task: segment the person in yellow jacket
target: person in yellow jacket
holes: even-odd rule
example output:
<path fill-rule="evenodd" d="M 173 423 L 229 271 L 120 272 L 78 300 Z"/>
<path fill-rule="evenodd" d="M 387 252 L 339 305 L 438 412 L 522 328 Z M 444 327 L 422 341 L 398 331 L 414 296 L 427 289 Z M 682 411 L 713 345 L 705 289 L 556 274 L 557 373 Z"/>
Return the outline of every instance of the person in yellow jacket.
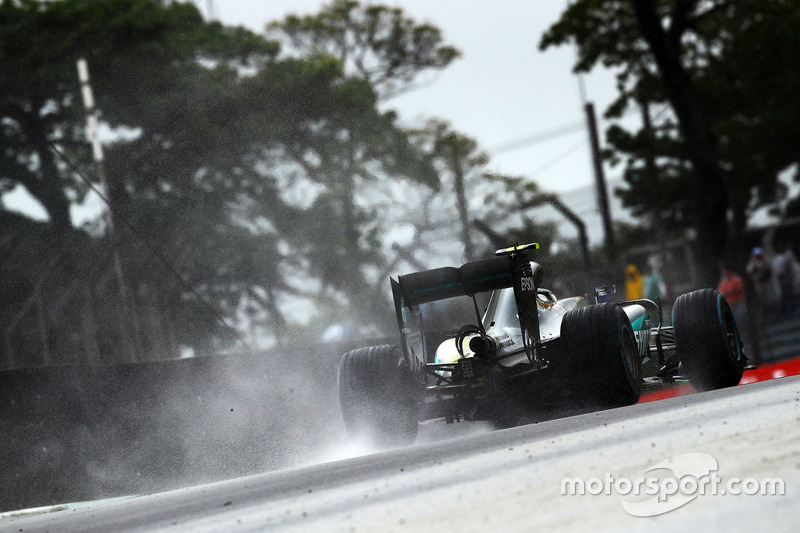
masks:
<path fill-rule="evenodd" d="M 644 281 L 642 276 L 635 264 L 629 264 L 626 268 L 626 300 L 633 300 L 640 299 L 643 297 Z"/>

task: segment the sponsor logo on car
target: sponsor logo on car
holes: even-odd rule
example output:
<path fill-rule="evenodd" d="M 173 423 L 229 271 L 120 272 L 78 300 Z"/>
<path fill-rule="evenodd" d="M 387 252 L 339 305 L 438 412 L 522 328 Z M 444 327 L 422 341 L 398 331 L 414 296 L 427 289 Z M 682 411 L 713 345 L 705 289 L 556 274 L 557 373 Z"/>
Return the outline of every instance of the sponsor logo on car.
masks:
<path fill-rule="evenodd" d="M 534 282 L 532 277 L 520 277 L 521 287 L 521 291 L 535 291 L 536 289 Z"/>

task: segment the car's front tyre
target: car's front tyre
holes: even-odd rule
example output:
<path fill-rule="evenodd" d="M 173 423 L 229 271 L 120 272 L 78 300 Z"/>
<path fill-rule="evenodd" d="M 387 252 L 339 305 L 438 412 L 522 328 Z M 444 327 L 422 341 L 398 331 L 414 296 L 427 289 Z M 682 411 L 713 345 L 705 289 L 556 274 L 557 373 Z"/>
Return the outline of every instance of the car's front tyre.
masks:
<path fill-rule="evenodd" d="M 715 289 L 701 289 L 679 296 L 673 307 L 672 318 L 677 352 L 682 370 L 694 388 L 700 391 L 705 391 L 734 386 L 739 383 L 743 375 L 744 359 L 738 329 L 729 305 L 723 296 Z"/>

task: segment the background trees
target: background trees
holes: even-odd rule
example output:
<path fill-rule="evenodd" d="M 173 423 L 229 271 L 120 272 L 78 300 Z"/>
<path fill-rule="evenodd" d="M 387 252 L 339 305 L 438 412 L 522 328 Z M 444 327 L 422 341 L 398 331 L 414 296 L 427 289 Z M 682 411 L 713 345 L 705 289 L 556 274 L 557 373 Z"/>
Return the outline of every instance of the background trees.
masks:
<path fill-rule="evenodd" d="M 313 339 L 330 321 L 389 322 L 386 275 L 481 257 L 503 240 L 553 240 L 554 227 L 533 222 L 529 209 L 548 197 L 523 177 L 497 175 L 475 140 L 441 120 L 405 125 L 391 107 L 391 97 L 413 88 L 426 74 L 446 67 L 460 55 L 433 25 L 418 23 L 398 8 L 337 0 L 310 16 L 291 16 L 270 26 L 266 35 L 204 21 L 192 3 L 139 0 L 5 0 L 0 3 L 0 63 L 8 74 L 0 79 L 0 195 L 21 185 L 40 201 L 50 217 L 45 225 L 5 212 L 0 230 L 0 311 L 5 361 L 78 362 L 173 356 L 181 352 L 210 353 L 241 345 L 242 331 L 278 343 L 285 331 Z M 613 119 L 635 107 L 643 118 L 639 132 L 613 126 L 607 133 L 609 159 L 625 163 L 624 201 L 658 230 L 680 232 L 694 227 L 706 284 L 716 282 L 717 261 L 735 252 L 727 236 L 743 229 L 750 210 L 785 194 L 777 177 L 798 161 L 798 76 L 794 65 L 800 15 L 787 0 L 729 2 L 577 0 L 542 38 L 542 48 L 573 42 L 579 47 L 578 71 L 602 64 L 618 71 L 619 98 L 606 112 Z M 104 132 L 109 201 L 116 232 L 102 218 L 74 229 L 71 212 L 99 184 L 84 132 L 84 112 L 74 64 L 77 57 L 87 57 Z M 120 255 L 130 302 L 119 296 L 111 256 Z"/>
<path fill-rule="evenodd" d="M 270 25 L 270 30 L 276 35 L 285 38 L 292 49 L 302 54 L 327 54 L 338 59 L 347 71 L 367 81 L 384 99 L 409 90 L 418 76 L 426 71 L 444 68 L 461 54 L 456 48 L 443 44 L 440 30 L 432 25 L 418 23 L 404 13 L 402 9 L 379 4 L 361 5 L 357 0 L 333 0 L 330 4 L 326 4 L 319 13 L 305 16 L 292 15 Z"/>
<path fill-rule="evenodd" d="M 198 258 L 192 245 L 220 241 L 221 233 L 175 235 L 175 225 L 201 220 L 218 229 L 230 221 L 227 205 L 236 195 L 229 179 L 221 179 L 221 172 L 230 168 L 229 150 L 237 145 L 229 127 L 225 145 L 226 106 L 237 93 L 237 68 L 258 57 L 265 62 L 277 51 L 277 45 L 247 33 L 206 24 L 192 5 L 174 4 L 164 8 L 146 0 L 86 2 L 3 2 L 0 6 L 3 66 L 15 75 L 2 77 L 3 154 L 0 181 L 6 190 L 19 183 L 44 205 L 50 219 L 49 229 L 58 242 L 24 274 L 11 278 L 18 284 L 51 285 L 48 296 L 56 301 L 46 310 L 38 304 L 42 339 L 60 339 L 67 344 L 57 351 L 78 358 L 89 341 L 98 353 L 114 353 L 126 359 L 148 357 L 144 339 L 159 339 L 159 350 L 172 353 L 189 337 L 200 347 L 219 334 L 231 332 L 214 317 L 199 323 L 190 311 L 203 288 L 187 291 L 188 279 L 176 288 L 176 276 L 149 279 L 165 267 L 157 258 L 170 256 L 189 278 L 200 265 L 187 265 L 181 258 Z M 94 87 L 103 122 L 112 129 L 121 127 L 133 134 L 108 151 L 108 188 L 106 194 L 118 225 L 114 243 L 86 239 L 72 228 L 69 203 L 81 201 L 96 178 L 84 133 L 84 114 L 74 61 L 85 56 L 91 65 Z M 107 295 L 118 294 L 105 274 L 111 269 L 107 245 L 117 250 L 123 260 L 133 300 L 126 305 L 103 305 Z M 3 308 L 10 323 L 21 324 L 33 295 L 29 292 L 21 306 L 10 305 Z M 75 323 L 71 310 L 83 310 L 83 300 L 98 300 L 98 312 L 79 313 L 86 323 Z M 37 240 L 22 224 L 7 228 L 10 239 Z M 141 331 L 149 315 L 158 315 L 167 332 Z M 54 271 L 84 272 L 54 284 Z M 211 256 L 207 265 L 212 273 L 220 270 L 219 256 Z M 16 350 L 37 351 L 38 346 L 20 342 Z M 6 330 L 6 345 L 11 345 L 14 331 Z M 211 176 L 201 184 L 197 178 L 202 172 Z M 9 264 L 18 257 L 9 249 Z M 151 251 L 142 253 L 144 243 Z"/>
<path fill-rule="evenodd" d="M 706 284 L 715 282 L 719 260 L 737 253 L 729 243 L 737 241 L 736 233 L 745 227 L 747 210 L 780 193 L 776 176 L 797 160 L 778 139 L 796 138 L 797 130 L 784 119 L 798 116 L 797 100 L 787 97 L 794 89 L 797 75 L 792 52 L 798 29 L 798 11 L 788 1 L 740 2 L 681 0 L 662 2 L 649 1 L 605 0 L 574 2 L 542 38 L 541 48 L 575 42 L 579 55 L 575 71 L 587 71 L 599 63 L 616 69 L 620 96 L 606 114 L 618 118 L 625 109 L 637 105 L 648 115 L 641 132 L 629 133 L 616 126 L 607 133 L 615 156 L 626 159 L 625 177 L 630 185 L 623 197 L 641 213 L 656 211 L 667 225 L 692 226 L 697 234 L 697 251 Z M 729 238 L 728 216 L 733 216 L 733 239 Z M 775 113 L 785 113 L 780 120 Z"/>
<path fill-rule="evenodd" d="M 267 337 L 280 336 L 286 325 L 286 299 L 336 302 L 357 320 L 373 320 L 387 304 L 385 294 L 370 282 L 387 261 L 380 239 L 387 229 L 379 214 L 380 203 L 372 194 L 399 180 L 435 191 L 439 182 L 430 156 L 411 144 L 393 112 L 379 110 L 377 88 L 411 81 L 417 72 L 445 66 L 458 52 L 442 45 L 438 29 L 417 25 L 398 10 L 361 7 L 356 2 L 331 4 L 330 11 L 369 18 L 375 30 L 365 42 L 379 67 L 367 69 L 366 51 L 355 59 L 314 50 L 279 58 L 280 44 L 246 30 L 205 22 L 192 4 L 172 3 L 166 7 L 150 0 L 33 1 L 21 0 L 0 3 L 2 64 L 11 72 L 0 84 L 3 145 L 0 180 L 3 192 L 21 184 L 46 207 L 51 222 L 33 227 L 21 220 L 3 226 L 4 276 L 14 289 L 4 293 L 3 314 L 14 327 L 6 330 L 7 355 L 18 362 L 41 351 L 50 338 L 62 339 L 57 351 L 78 362 L 89 351 L 97 358 L 111 350 L 119 360 L 174 356 L 184 347 L 199 353 L 217 351 L 239 339 L 234 326 L 266 327 Z M 75 72 L 76 58 L 88 58 L 98 108 L 106 128 L 107 197 L 117 230 L 112 235 L 101 222 L 86 230 L 98 238 L 90 239 L 72 227 L 69 204 L 80 202 L 97 182 L 84 133 L 84 113 Z M 49 240 L 48 232 L 57 237 L 58 247 L 41 246 L 36 268 L 19 272 L 20 250 L 38 240 Z M 120 255 L 130 298 L 129 306 L 116 300 L 110 257 L 113 249 Z M 97 308 L 78 321 L 67 312 L 89 301 Z M 54 270 L 85 271 L 84 279 L 52 277 Z M 36 305 L 39 292 L 46 284 L 45 299 L 59 301 L 48 309 Z M 363 21 L 341 28 L 351 35 L 367 31 Z M 25 343 L 23 331 L 42 331 L 39 343 Z"/>

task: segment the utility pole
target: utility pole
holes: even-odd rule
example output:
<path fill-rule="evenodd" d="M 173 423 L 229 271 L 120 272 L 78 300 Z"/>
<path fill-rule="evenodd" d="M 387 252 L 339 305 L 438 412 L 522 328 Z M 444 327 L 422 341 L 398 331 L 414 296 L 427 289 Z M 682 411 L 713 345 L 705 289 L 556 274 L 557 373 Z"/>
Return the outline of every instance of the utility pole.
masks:
<path fill-rule="evenodd" d="M 598 208 L 601 212 L 602 222 L 604 230 L 606 251 L 609 257 L 613 259 L 615 255 L 615 241 L 609 206 L 607 190 L 600 151 L 595 112 L 592 102 L 585 102 L 584 107 L 586 114 L 592 153 L 592 159 L 595 177 Z"/>
<path fill-rule="evenodd" d="M 475 260 L 472 242 L 470 234 L 470 228 L 468 214 L 468 204 L 465 189 L 465 179 L 463 165 L 462 166 L 464 154 L 461 150 L 461 141 L 454 137 L 450 147 L 451 153 L 452 172 L 453 172 L 458 214 L 461 227 L 461 237 L 464 248 L 464 256 L 467 262 Z"/>
<path fill-rule="evenodd" d="M 124 343 L 127 348 L 127 361 L 134 362 L 142 350 L 142 340 L 138 314 L 130 298 L 118 249 L 116 238 L 113 212 L 109 203 L 108 222 L 107 230 L 109 238 L 112 243 L 112 260 L 118 285 L 121 311 Z M 76 61 L 84 105 L 87 115 L 87 131 L 91 142 L 96 171 L 101 183 L 101 187 L 107 198 L 109 189 L 105 171 L 103 150 L 99 138 L 97 113 L 89 78 L 88 64 L 85 58 L 81 58 Z M 128 328 L 126 323 L 129 316 L 133 326 L 133 342 L 131 342 L 130 335 L 126 334 Z"/>

